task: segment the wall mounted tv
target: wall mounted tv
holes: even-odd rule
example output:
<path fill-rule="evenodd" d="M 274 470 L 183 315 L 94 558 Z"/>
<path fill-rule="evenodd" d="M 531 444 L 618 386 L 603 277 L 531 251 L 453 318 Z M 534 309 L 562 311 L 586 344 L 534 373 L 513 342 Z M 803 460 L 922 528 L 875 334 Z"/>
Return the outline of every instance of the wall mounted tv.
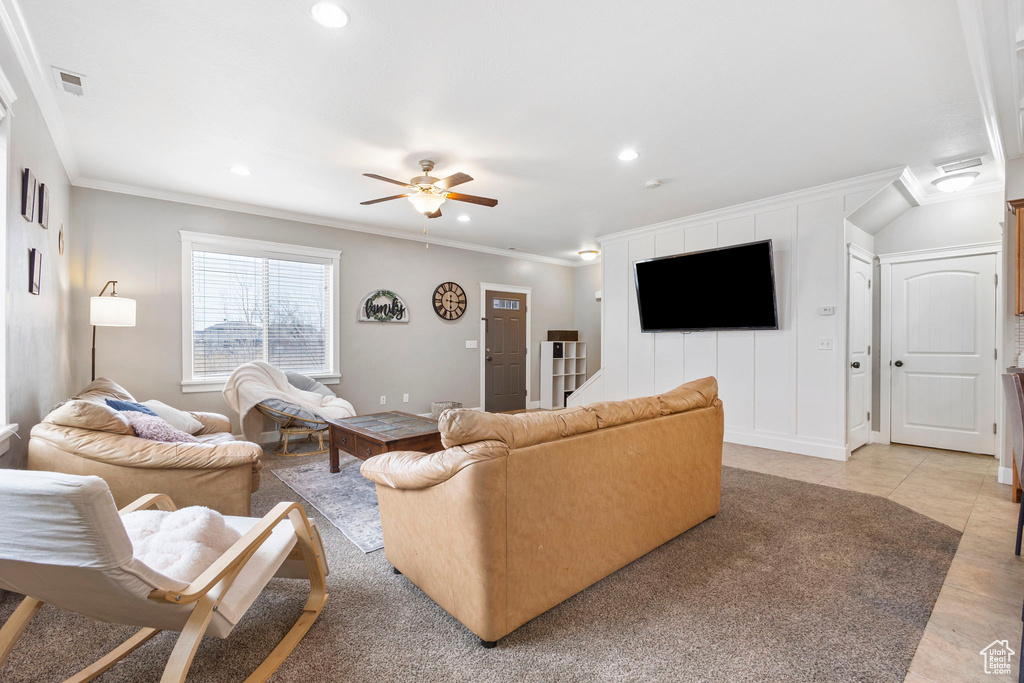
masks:
<path fill-rule="evenodd" d="M 734 330 L 778 330 L 778 317 L 771 239 L 750 243 L 634 262 L 634 271 L 642 332 Z"/>

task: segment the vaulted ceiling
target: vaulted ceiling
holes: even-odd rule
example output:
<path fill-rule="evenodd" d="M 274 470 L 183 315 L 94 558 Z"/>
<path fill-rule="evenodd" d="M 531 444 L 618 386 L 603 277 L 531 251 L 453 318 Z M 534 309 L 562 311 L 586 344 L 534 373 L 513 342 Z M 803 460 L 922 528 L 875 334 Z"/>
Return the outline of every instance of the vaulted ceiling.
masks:
<path fill-rule="evenodd" d="M 179 0 L 173 3 L 114 0 L 20 2 L 39 63 L 85 74 L 85 97 L 65 94 L 51 77 L 54 107 L 71 143 L 63 153 L 78 185 L 213 198 L 417 236 L 426 224 L 435 237 L 570 259 L 596 236 L 890 168 L 909 166 L 929 194 L 938 164 L 981 155 L 985 160 L 980 183 L 999 183 L 956 0 L 790 0 L 780 3 L 743 0 L 614 2 L 573 0 L 506 2 L 335 0 L 352 15 L 348 27 L 328 30 L 310 19 L 311 0 Z M 460 190 L 501 200 L 496 209 L 447 202 L 443 217 L 426 222 L 405 200 L 360 207 L 360 201 L 392 194 L 393 187 L 361 176 L 366 171 L 402 179 L 417 175 L 420 158 L 435 159 L 439 177 L 460 170 L 477 178 Z M 616 159 L 623 148 L 635 148 L 641 156 L 630 163 Z M 251 168 L 251 177 L 228 172 L 235 163 Z M 644 189 L 650 178 L 663 181 L 659 189 Z"/>

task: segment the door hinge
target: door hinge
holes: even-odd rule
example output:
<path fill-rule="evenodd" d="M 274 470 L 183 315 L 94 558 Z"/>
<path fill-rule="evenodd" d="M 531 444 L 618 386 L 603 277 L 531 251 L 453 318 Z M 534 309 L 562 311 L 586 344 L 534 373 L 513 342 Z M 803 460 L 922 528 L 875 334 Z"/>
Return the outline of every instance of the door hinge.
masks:
<path fill-rule="evenodd" d="M 868 345 L 867 350 L 867 355 L 871 356 L 871 345 Z"/>
<path fill-rule="evenodd" d="M 994 349 L 994 359 L 998 360 L 998 348 Z"/>
<path fill-rule="evenodd" d="M 997 287 L 998 285 L 998 274 L 995 274 L 994 277 L 994 283 Z"/>
<path fill-rule="evenodd" d="M 867 412 L 866 420 L 870 422 L 871 418 L 871 413 L 869 412 Z"/>
<path fill-rule="evenodd" d="M 870 280 L 867 280 L 867 288 L 870 289 L 871 289 L 872 285 L 872 280 L 868 279 Z"/>
<path fill-rule="evenodd" d="M 993 423 L 993 434 L 997 434 L 997 423 Z"/>

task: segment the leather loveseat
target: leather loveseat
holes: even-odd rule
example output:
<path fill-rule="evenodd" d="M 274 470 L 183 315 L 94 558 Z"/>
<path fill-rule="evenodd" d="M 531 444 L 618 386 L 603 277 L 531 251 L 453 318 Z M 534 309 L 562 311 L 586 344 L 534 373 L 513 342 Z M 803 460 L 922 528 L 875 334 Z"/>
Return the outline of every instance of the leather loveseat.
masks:
<path fill-rule="evenodd" d="M 376 483 L 387 560 L 399 571 L 488 645 L 542 613 L 719 512 L 724 412 L 714 377 L 693 381 L 665 394 L 554 411 L 507 415 L 455 409 L 442 414 L 439 425 L 445 450 L 437 453 L 391 452 L 372 457 L 361 466 L 362 475 Z"/>
<path fill-rule="evenodd" d="M 77 475 L 97 475 L 106 481 L 119 508 L 148 493 L 168 494 L 179 507 L 202 505 L 232 516 L 249 516 L 251 494 L 259 488 L 262 449 L 259 445 L 237 440 L 231 435 L 229 419 L 216 413 L 191 412 L 204 426 L 195 436 L 201 443 L 165 443 L 136 437 L 131 426 L 123 416 L 103 402 L 108 398 L 124 401 L 136 401 L 127 391 L 109 379 L 99 378 L 86 387 L 81 393 L 56 408 L 32 429 L 28 449 L 28 469 L 51 471 Z"/>

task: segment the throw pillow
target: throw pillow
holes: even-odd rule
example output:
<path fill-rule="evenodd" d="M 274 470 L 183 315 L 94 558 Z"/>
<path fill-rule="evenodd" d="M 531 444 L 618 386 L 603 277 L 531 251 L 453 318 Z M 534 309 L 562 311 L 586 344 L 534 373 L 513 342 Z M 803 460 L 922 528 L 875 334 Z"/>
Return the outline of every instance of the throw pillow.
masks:
<path fill-rule="evenodd" d="M 194 434 L 203 428 L 203 424 L 187 412 L 180 410 L 156 400 L 143 401 L 142 405 L 148 407 L 158 416 L 164 419 L 174 427 L 189 434 Z"/>
<path fill-rule="evenodd" d="M 165 420 L 153 414 L 126 410 L 121 412 L 128 420 L 136 436 L 145 439 L 162 442 L 175 443 L 200 443 L 195 437 L 173 427 Z"/>
<path fill-rule="evenodd" d="M 151 568 L 171 578 L 190 583 L 217 560 L 240 538 L 240 533 L 228 524 L 220 513 L 204 507 L 192 506 L 172 512 L 153 510 L 136 511 L 122 516 L 121 520 L 132 543 L 135 557 Z"/>
<path fill-rule="evenodd" d="M 105 403 L 110 407 L 121 412 L 128 411 L 133 411 L 140 412 L 154 416 L 158 416 L 151 409 L 140 403 L 106 398 Z"/>

